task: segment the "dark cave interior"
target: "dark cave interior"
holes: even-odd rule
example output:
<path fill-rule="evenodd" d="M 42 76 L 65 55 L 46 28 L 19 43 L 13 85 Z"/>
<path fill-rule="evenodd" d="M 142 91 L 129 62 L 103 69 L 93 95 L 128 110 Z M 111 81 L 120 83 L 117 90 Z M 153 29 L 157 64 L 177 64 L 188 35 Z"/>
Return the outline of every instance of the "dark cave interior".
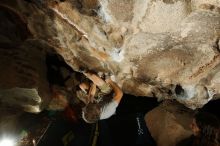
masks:
<path fill-rule="evenodd" d="M 63 145 L 68 146 L 86 146 L 91 145 L 95 142 L 97 146 L 120 146 L 124 145 L 129 146 L 133 146 L 156 145 L 149 132 L 145 133 L 141 136 L 139 136 L 140 128 L 143 129 L 145 128 L 144 115 L 160 104 L 155 98 L 149 97 L 138 97 L 126 94 L 125 94 L 117 109 L 116 114 L 110 118 L 105 120 L 102 120 L 97 123 L 93 124 L 89 124 L 85 122 L 81 119 L 81 113 L 80 109 L 83 104 L 78 101 L 73 102 L 71 111 L 66 110 L 64 111 L 44 111 L 39 114 L 22 113 L 18 116 L 16 125 L 20 125 L 17 128 L 9 131 L 4 131 L 4 134 L 8 132 L 13 135 L 21 135 L 21 133 L 29 133 L 27 139 L 35 139 L 37 143 L 35 144 L 38 146 L 43 146 L 48 145 L 59 146 Z M 48 69 L 48 80 L 51 86 L 55 84 L 65 88 L 65 82 L 68 78 L 68 75 L 65 79 L 62 75 L 60 68 L 65 68 L 70 73 L 74 72 L 64 61 L 59 55 L 53 54 L 48 54 L 46 58 L 47 65 Z M 202 108 L 201 110 L 212 113 L 219 117 L 220 115 L 218 111 L 220 99 L 219 100 L 211 101 Z M 22 144 L 29 145 L 33 144 L 29 141 Z M 17 113 L 11 109 L 10 114 Z M 181 87 L 175 90 L 179 90 L 176 92 L 181 92 Z M 144 138 L 148 134 L 148 139 Z M 68 92 L 74 92 L 72 89 Z"/>
<path fill-rule="evenodd" d="M 76 71 L 66 63 L 64 58 L 56 52 L 53 48 L 42 41 L 35 40 L 34 35 L 28 30 L 26 22 L 13 10 L 0 4 L 0 62 L 0 66 L 4 68 L 0 72 L 0 92 L 9 84 L 9 88 L 16 87 L 17 76 L 23 80 L 18 80 L 19 84 L 24 88 L 28 87 L 32 88 L 41 89 L 42 87 L 36 85 L 37 83 L 41 84 L 48 83 L 49 94 L 53 96 L 65 95 L 69 103 L 65 109 L 59 110 L 51 108 L 45 109 L 37 113 L 28 113 L 21 107 L 14 103 L 12 105 L 5 103 L 0 93 L 0 146 L 64 146 L 156 146 L 156 141 L 150 131 L 152 127 L 147 127 L 146 117 L 147 113 L 151 112 L 167 101 L 158 101 L 156 97 L 136 96 L 124 93 L 123 97 L 117 109 L 115 114 L 108 119 L 98 121 L 97 123 L 91 124 L 86 123 L 82 118 L 82 108 L 86 105 L 76 97 L 76 91 L 80 82 L 85 78 L 82 73 Z M 169 117 L 152 123 L 159 123 L 156 128 L 161 129 L 160 122 L 164 124 L 168 121 L 173 118 L 173 122 L 179 124 L 180 129 L 183 128 L 185 133 L 190 133 L 189 126 L 185 127 L 188 123 L 180 124 L 178 115 L 182 116 L 184 112 L 188 112 L 187 109 L 194 113 L 201 112 L 207 112 L 212 114 L 220 119 L 220 114 L 219 109 L 220 103 L 220 99 L 210 101 L 201 108 L 193 110 L 187 108 L 181 104 L 181 109 L 171 113 L 165 103 L 164 110 L 166 114 L 162 114 L 154 115 L 156 117 L 161 115 Z M 85 3 L 93 1 L 85 0 L 74 0 L 76 9 L 84 15 L 93 17 L 97 16 L 98 9 L 97 4 L 88 5 Z M 2 144 L 1 138 L 10 136 L 16 140 L 15 145 L 6 145 Z M 177 96 L 185 94 L 183 87 L 179 84 L 176 84 L 174 91 Z M 28 99 L 18 99 L 12 102 L 28 103 Z M 20 65 L 22 70 L 17 74 L 13 74 Z M 178 105 L 175 99 L 169 101 L 174 106 Z M 41 57 L 35 54 L 34 49 L 43 54 Z M 42 74 L 44 67 L 46 71 L 45 81 Z M 43 70 L 42 72 L 35 74 L 39 68 Z M 55 1 L 55 3 L 63 2 L 66 0 Z M 25 0 L 29 3 L 32 3 L 32 0 Z M 50 49 L 45 51 L 44 48 L 45 46 Z M 40 62 L 38 66 L 33 63 Z M 32 74 L 35 79 L 31 80 Z M 42 44 L 36 46 L 40 41 Z M 168 93 L 172 94 L 170 89 Z M 5 85 L 3 81 L 7 81 Z M 35 45 L 36 48 L 31 48 Z M 29 73 L 30 70 L 34 72 Z M 16 81 L 12 82 L 14 78 Z M 96 72 L 94 69 L 92 72 Z M 154 112 L 157 113 L 156 109 Z M 23 74 L 29 77 L 24 76 Z"/>

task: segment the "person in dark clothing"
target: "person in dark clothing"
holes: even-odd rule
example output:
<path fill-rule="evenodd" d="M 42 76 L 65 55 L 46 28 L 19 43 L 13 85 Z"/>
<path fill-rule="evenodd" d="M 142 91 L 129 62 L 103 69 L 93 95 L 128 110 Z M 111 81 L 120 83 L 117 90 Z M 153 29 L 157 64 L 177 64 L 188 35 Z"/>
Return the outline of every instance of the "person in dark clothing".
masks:
<path fill-rule="evenodd" d="M 156 99 L 157 98 L 137 97 L 125 94 L 117 109 L 116 114 L 117 115 L 113 115 L 110 119 L 104 120 L 99 121 L 100 129 L 99 137 L 98 142 L 98 146 L 151 146 L 156 146 L 156 144 L 150 133 L 147 128 L 144 120 L 144 116 L 147 112 L 151 110 L 159 104 Z"/>
<path fill-rule="evenodd" d="M 146 116 L 142 113 L 137 113 L 136 119 L 138 128 L 137 129 L 137 135 L 136 142 L 136 146 L 156 146 L 156 143 L 150 133 L 148 129 L 144 120 L 144 116 Z"/>
<path fill-rule="evenodd" d="M 123 93 L 119 86 L 113 81 L 109 78 L 106 78 L 104 81 L 102 78 L 95 74 L 90 72 L 83 72 L 83 73 L 88 79 L 92 81 L 92 83 L 90 86 L 88 83 L 84 82 L 79 85 L 79 86 L 81 90 L 77 91 L 77 97 L 81 100 L 85 102 L 86 106 L 82 108 L 82 117 L 85 122 L 90 123 L 95 123 L 99 120 L 106 119 L 110 117 L 115 114 L 117 108 L 123 96 Z"/>

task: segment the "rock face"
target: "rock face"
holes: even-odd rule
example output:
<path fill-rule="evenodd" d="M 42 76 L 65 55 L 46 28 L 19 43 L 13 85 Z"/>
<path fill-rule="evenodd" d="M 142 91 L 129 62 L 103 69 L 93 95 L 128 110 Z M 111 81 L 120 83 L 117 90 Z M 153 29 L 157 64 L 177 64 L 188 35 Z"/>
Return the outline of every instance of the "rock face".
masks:
<path fill-rule="evenodd" d="M 7 10 L 17 14 L 23 22 L 20 31 L 25 32 L 21 29 L 27 29 L 31 34 L 22 37 L 35 40 L 28 43 L 34 48 L 40 46 L 47 50 L 52 48 L 65 59 L 66 63 L 73 69 L 78 72 L 81 67 L 98 72 L 110 72 L 113 76 L 115 80 L 122 88 L 124 92 L 138 96 L 151 96 L 156 97 L 161 100 L 166 99 L 176 99 L 191 108 L 203 107 L 209 100 L 219 98 L 220 94 L 220 40 L 220 4 L 219 0 L 81 0 L 65 0 L 61 1 L 55 0 L 29 0 L 25 1 L 15 0 L 9 1 L 3 0 L 0 5 L 1 10 Z M 1 34 L 5 41 L 11 41 L 7 36 L 6 30 L 2 29 Z M 24 42 L 24 40 L 15 39 L 14 42 Z M 43 56 L 36 52 L 37 55 Z M 11 30 L 12 33 L 16 30 Z"/>
<path fill-rule="evenodd" d="M 192 124 L 193 116 L 193 111 L 192 111 L 180 104 L 176 103 L 177 102 L 167 100 L 157 107 L 145 115 L 145 121 L 148 128 L 152 136 L 156 142 L 158 146 L 176 146 L 177 144 L 178 143 L 186 138 L 191 137 L 192 133 L 190 126 L 191 122 Z"/>
<path fill-rule="evenodd" d="M 44 48 L 41 46 L 41 42 L 37 40 L 31 39 L 31 35 L 21 18 L 17 14 L 6 7 L 1 7 L 0 13 L 1 17 L 1 32 L 0 39 L 1 37 L 0 46 L 0 64 L 1 68 L 0 75 L 0 102 L 2 108 L 2 103 L 5 107 L 9 106 L 13 106 L 15 108 L 22 109 L 25 111 L 36 113 L 40 112 L 43 107 L 49 102 L 49 86 L 46 75 L 47 69 L 46 69 Z"/>

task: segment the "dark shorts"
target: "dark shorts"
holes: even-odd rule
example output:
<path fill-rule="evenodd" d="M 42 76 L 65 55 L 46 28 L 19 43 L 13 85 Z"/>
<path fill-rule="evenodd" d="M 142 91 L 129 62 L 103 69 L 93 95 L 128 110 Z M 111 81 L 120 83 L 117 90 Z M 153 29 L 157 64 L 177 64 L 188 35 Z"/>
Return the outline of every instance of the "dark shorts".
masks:
<path fill-rule="evenodd" d="M 142 113 L 137 113 L 136 119 L 137 125 L 137 131 L 136 146 L 143 146 L 141 145 L 145 146 L 143 145 L 148 146 L 156 146 L 156 144 L 149 131 L 146 125 L 144 118 L 144 114 Z"/>

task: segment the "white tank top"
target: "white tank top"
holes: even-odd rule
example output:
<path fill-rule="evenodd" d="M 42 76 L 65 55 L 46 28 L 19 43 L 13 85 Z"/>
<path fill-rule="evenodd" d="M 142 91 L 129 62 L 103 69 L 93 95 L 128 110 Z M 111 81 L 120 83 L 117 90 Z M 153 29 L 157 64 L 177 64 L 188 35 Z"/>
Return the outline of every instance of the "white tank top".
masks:
<path fill-rule="evenodd" d="M 115 114 L 117 106 L 118 106 L 118 102 L 113 99 L 111 102 L 106 105 L 101 109 L 100 120 L 109 118 L 110 117 Z"/>

